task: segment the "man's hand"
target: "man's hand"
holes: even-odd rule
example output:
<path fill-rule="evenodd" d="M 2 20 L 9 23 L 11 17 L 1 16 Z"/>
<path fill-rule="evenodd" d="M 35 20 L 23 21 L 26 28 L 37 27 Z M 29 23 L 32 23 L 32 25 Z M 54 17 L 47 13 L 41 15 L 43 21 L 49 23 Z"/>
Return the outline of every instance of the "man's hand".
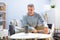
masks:
<path fill-rule="evenodd" d="M 34 28 L 33 32 L 36 33 L 39 31 L 35 29 Z"/>
<path fill-rule="evenodd" d="M 46 26 L 43 31 L 45 34 L 48 34 L 48 28 Z"/>

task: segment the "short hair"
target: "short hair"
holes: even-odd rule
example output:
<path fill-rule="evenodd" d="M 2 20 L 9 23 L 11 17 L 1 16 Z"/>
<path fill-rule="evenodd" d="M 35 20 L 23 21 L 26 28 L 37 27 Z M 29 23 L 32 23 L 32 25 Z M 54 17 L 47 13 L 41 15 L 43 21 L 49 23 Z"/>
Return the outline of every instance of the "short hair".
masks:
<path fill-rule="evenodd" d="M 34 5 L 32 4 L 28 4 L 28 7 L 34 7 Z"/>

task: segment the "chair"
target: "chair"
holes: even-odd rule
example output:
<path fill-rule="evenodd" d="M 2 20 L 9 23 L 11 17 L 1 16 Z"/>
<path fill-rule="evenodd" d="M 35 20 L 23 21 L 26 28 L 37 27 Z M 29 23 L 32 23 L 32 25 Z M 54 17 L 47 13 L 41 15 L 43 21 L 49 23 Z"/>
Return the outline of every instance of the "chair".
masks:
<path fill-rule="evenodd" d="M 49 33 L 53 34 L 54 32 L 54 24 L 47 24 L 49 29 Z"/>
<path fill-rule="evenodd" d="M 54 24 L 47 24 L 49 29 L 49 33 L 50 39 L 51 40 L 52 37 L 53 39 L 54 33 Z"/>

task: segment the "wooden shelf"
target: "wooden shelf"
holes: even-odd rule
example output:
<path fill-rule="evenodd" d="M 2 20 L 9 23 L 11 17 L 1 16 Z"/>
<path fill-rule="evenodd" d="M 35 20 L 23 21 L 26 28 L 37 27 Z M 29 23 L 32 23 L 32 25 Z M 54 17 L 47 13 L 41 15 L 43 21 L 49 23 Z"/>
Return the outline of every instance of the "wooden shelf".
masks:
<path fill-rule="evenodd" d="M 3 21 L 3 29 L 5 29 L 6 23 L 6 21 Z"/>
<path fill-rule="evenodd" d="M 7 12 L 5 11 L 0 11 L 1 12 Z"/>
<path fill-rule="evenodd" d="M 0 25 L 4 26 L 1 28 L 5 29 L 6 23 L 6 4 L 7 3 L 0 1 Z"/>
<path fill-rule="evenodd" d="M 0 11 L 6 11 L 6 7 L 5 3 L 2 3 L 1 1 L 0 6 Z M 1 6 L 1 4 L 2 4 L 2 5 Z"/>
<path fill-rule="evenodd" d="M 55 30 L 60 30 L 60 28 L 55 28 Z"/>

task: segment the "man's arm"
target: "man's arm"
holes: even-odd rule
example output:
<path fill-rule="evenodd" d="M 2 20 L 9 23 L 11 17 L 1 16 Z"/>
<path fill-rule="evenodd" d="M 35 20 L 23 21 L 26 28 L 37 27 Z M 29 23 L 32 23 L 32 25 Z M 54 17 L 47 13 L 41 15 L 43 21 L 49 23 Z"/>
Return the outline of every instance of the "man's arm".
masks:
<path fill-rule="evenodd" d="M 27 17 L 25 16 L 23 16 L 23 20 L 22 21 L 23 27 L 28 26 L 28 29 L 31 30 L 31 31 L 36 33 L 38 31 L 33 27 L 29 26 L 27 22 Z"/>
<path fill-rule="evenodd" d="M 46 21 L 43 22 L 44 26 L 44 30 L 43 30 L 45 34 L 48 34 L 48 26 Z"/>
<path fill-rule="evenodd" d="M 48 33 L 48 29 L 47 22 L 39 15 L 38 17 L 40 21 L 38 21 L 38 26 L 40 24 L 44 26 L 43 32 L 46 33 Z"/>
<path fill-rule="evenodd" d="M 28 25 L 27 22 L 27 17 L 25 16 L 23 16 L 22 23 L 22 27 L 24 27 Z"/>
<path fill-rule="evenodd" d="M 30 26 L 29 29 L 30 30 L 35 33 L 37 33 L 39 31 L 37 30 L 33 27 Z"/>

